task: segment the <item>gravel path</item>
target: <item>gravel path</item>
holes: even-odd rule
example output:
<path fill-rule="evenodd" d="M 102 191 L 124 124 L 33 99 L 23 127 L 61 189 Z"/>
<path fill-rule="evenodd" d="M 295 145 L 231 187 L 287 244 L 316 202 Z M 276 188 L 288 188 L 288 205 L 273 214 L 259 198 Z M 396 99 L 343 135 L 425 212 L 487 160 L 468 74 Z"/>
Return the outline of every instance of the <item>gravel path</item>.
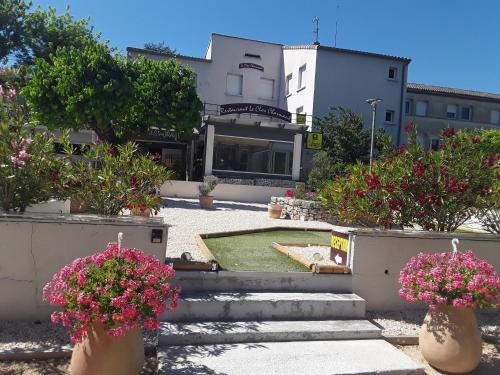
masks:
<path fill-rule="evenodd" d="M 383 334 L 390 336 L 418 336 L 420 328 L 427 310 L 409 310 L 405 311 L 377 312 L 367 312 L 366 317 L 372 320 L 382 327 L 383 327 Z M 500 314 L 489 311 L 476 311 L 477 320 L 483 334 L 495 337 L 500 337 Z"/>
<path fill-rule="evenodd" d="M 167 206 L 160 211 L 159 215 L 165 218 L 166 223 L 170 225 L 167 246 L 167 257 L 178 257 L 185 251 L 190 252 L 194 260 L 206 260 L 198 248 L 195 239 L 195 234 L 250 229 L 278 226 L 289 227 L 300 227 L 320 229 L 328 229 L 333 227 L 328 223 L 314 221 L 301 221 L 278 219 L 268 219 L 267 214 L 267 204 L 220 201 L 215 201 L 215 209 L 209 210 L 200 209 L 198 199 L 186 199 L 168 198 Z"/>

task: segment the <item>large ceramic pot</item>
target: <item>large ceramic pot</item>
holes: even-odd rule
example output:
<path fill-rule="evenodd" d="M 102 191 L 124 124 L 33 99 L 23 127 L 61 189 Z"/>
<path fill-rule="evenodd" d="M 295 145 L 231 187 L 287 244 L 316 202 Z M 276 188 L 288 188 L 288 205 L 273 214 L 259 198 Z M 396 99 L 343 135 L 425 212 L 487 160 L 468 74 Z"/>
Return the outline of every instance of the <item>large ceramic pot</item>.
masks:
<path fill-rule="evenodd" d="M 445 305 L 438 305 L 437 310 L 430 310 L 425 317 L 419 336 L 419 344 L 423 357 L 434 367 L 444 372 L 455 373 L 466 373 L 475 369 L 478 365 L 480 360 L 482 349 L 482 343 L 480 333 L 475 315 L 473 310 L 469 308 L 461 308 Z"/>
<path fill-rule="evenodd" d="M 269 203 L 271 204 L 268 204 L 268 217 L 274 219 L 278 219 L 282 216 L 281 215 L 283 208 L 284 207 L 276 204 Z"/>
<path fill-rule="evenodd" d="M 213 207 L 213 203 L 214 197 L 212 196 L 206 196 L 200 195 L 199 198 L 200 207 L 204 209 L 212 209 Z"/>
<path fill-rule="evenodd" d="M 128 331 L 126 335 L 118 338 L 114 338 L 108 335 L 101 324 L 95 324 L 89 329 L 88 336 L 80 343 L 75 345 L 71 358 L 70 371 L 70 375 L 138 375 L 143 367 L 144 359 L 144 343 L 141 330 L 137 328 Z"/>

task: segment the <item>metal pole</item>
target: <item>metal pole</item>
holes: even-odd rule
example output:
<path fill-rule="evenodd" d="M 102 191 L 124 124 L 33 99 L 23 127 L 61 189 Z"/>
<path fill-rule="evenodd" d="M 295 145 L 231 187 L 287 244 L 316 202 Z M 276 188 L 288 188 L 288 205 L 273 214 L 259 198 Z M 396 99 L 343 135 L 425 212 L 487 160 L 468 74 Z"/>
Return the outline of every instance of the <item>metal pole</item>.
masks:
<path fill-rule="evenodd" d="M 372 165 L 373 156 L 374 140 L 375 123 L 376 113 L 376 108 L 377 104 L 376 103 L 372 105 L 372 118 L 371 137 L 370 155 L 369 168 L 369 172 L 371 175 Z"/>

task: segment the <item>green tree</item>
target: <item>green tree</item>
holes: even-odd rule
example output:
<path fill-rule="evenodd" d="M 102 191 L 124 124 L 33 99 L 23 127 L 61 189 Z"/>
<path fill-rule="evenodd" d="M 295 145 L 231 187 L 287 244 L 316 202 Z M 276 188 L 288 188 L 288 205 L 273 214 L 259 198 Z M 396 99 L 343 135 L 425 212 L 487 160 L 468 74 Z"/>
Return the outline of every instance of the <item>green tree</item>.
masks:
<path fill-rule="evenodd" d="M 89 41 L 95 40 L 100 36 L 93 33 L 93 29 L 89 24 L 89 19 L 75 20 L 67 7 L 63 14 L 58 15 L 55 8 L 50 7 L 45 11 L 39 8 L 25 15 L 23 35 L 24 41 L 23 46 L 16 55 L 16 63 L 19 65 L 33 64 L 35 58 L 49 59 L 50 55 L 55 53 L 58 48 L 69 46 L 80 48 Z"/>
<path fill-rule="evenodd" d="M 369 130 L 363 128 L 363 119 L 361 115 L 357 114 L 351 110 L 343 107 L 332 107 L 329 113 L 323 117 L 316 119 L 315 123 L 317 130 L 323 133 L 324 141 L 324 148 L 328 155 L 334 163 L 355 163 L 358 161 L 365 161 L 368 156 L 370 144 L 370 134 Z"/>
<path fill-rule="evenodd" d="M 199 124 L 202 104 L 198 97 L 194 86 L 195 76 L 192 70 L 173 60 L 159 62 L 144 58 L 134 59 L 127 59 L 116 53 L 106 45 L 93 41 L 88 41 L 81 48 L 69 47 L 58 48 L 49 60 L 37 59 L 30 73 L 31 78 L 22 92 L 34 113 L 34 118 L 50 128 L 92 129 L 103 140 L 114 144 L 123 143 L 145 134 L 152 126 L 183 133 L 191 133 L 193 128 Z"/>
<path fill-rule="evenodd" d="M 0 62 L 5 63 L 10 55 L 14 52 L 23 48 L 24 42 L 24 26 L 26 13 L 30 6 L 31 5 L 23 0 L 2 0 L 0 3 Z"/>
<path fill-rule="evenodd" d="M 164 42 L 163 41 L 158 43 L 152 42 L 148 42 L 143 45 L 145 49 L 165 54 L 172 55 L 176 55 L 177 53 L 176 49 L 174 49 L 169 46 Z"/>

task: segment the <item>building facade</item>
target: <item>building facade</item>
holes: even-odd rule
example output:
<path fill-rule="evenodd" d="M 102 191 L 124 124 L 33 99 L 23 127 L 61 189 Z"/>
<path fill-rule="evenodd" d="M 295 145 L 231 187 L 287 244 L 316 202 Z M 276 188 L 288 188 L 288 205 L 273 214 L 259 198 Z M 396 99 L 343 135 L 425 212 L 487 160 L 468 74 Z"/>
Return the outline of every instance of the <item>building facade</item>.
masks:
<path fill-rule="evenodd" d="M 195 176 L 213 174 L 224 177 L 286 179 L 298 181 L 305 173 L 313 152 L 305 149 L 304 142 L 307 132 L 314 131 L 313 117 L 325 115 L 332 106 L 345 106 L 362 115 L 366 126 L 371 126 L 371 107 L 365 102 L 368 98 L 379 97 L 384 99 L 378 108 L 376 124 L 384 129 L 397 142 L 402 129 L 408 59 L 404 58 L 316 45 L 287 46 L 279 44 L 216 34 L 212 34 L 204 58 L 177 55 L 173 56 L 142 49 L 128 47 L 128 57 L 135 58 L 142 55 L 152 59 L 161 60 L 174 58 L 193 69 L 197 76 L 197 91 L 204 104 L 203 121 L 198 139 L 191 149 L 200 151 L 194 153 Z"/>
<path fill-rule="evenodd" d="M 419 140 L 424 146 L 436 149 L 440 144 L 442 130 L 447 127 L 452 127 L 456 129 L 472 129 L 476 128 L 495 129 L 500 129 L 500 94 L 489 93 L 445 87 L 413 83 L 408 83 L 405 105 L 405 121 L 416 123 L 419 135 Z"/>

